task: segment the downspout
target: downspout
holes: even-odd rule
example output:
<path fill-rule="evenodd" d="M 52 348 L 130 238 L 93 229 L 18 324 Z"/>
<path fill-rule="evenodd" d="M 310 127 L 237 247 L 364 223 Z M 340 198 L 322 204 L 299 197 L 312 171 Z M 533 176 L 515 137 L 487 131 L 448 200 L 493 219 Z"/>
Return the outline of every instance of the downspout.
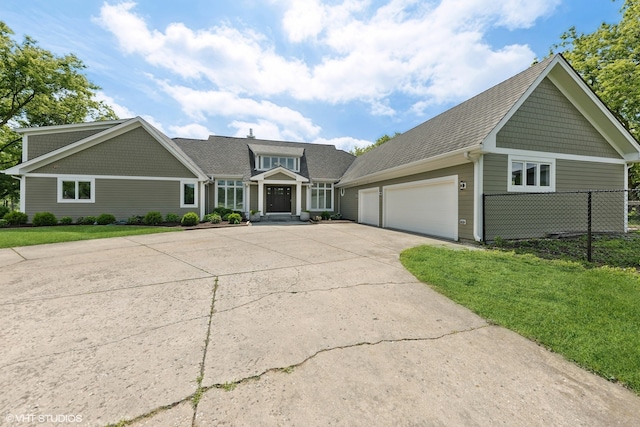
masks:
<path fill-rule="evenodd" d="M 473 234 L 475 241 L 482 242 L 482 237 L 480 231 L 480 226 L 483 220 L 482 215 L 482 211 L 480 208 L 480 200 L 482 200 L 482 170 L 482 154 L 472 155 L 470 151 L 465 151 L 464 156 L 467 160 L 473 163 L 474 167 L 474 186 L 473 207 L 474 211 Z"/>
<path fill-rule="evenodd" d="M 11 175 L 12 178 L 20 181 L 20 188 L 19 192 L 20 196 L 19 203 L 19 208 L 20 212 L 26 213 L 26 178 L 24 175 L 20 176 Z M 12 204 L 12 209 L 13 207 L 13 202 L 11 202 Z"/>
<path fill-rule="evenodd" d="M 630 192 L 629 187 L 629 178 L 630 170 L 633 166 L 633 163 L 627 163 L 626 165 L 624 179 L 624 188 L 626 196 L 624 200 L 624 233 L 628 233 L 629 230 L 628 225 L 629 199 Z"/>

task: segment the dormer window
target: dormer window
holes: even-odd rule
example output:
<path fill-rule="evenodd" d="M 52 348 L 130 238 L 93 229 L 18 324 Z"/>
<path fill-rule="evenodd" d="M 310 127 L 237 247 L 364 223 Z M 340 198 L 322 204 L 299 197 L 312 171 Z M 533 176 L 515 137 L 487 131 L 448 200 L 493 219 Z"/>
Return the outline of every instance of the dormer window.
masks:
<path fill-rule="evenodd" d="M 268 170 L 280 166 L 295 172 L 300 172 L 300 158 L 287 157 L 265 156 L 258 156 L 258 170 Z"/>
<path fill-rule="evenodd" d="M 301 159 L 304 154 L 304 148 L 286 143 L 279 145 L 270 145 L 249 143 L 249 147 L 255 157 L 255 169 L 261 171 L 267 171 L 277 167 L 282 167 L 294 172 L 300 173 L 300 167 Z"/>

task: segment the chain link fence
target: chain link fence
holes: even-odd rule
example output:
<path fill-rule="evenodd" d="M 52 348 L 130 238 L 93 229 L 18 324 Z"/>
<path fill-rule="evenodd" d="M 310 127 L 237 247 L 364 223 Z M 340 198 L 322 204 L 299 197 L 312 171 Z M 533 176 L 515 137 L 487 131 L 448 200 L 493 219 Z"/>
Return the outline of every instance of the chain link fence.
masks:
<path fill-rule="evenodd" d="M 626 236 L 629 231 L 636 231 L 640 226 L 640 190 L 595 190 L 589 191 L 541 193 L 483 194 L 483 234 L 486 244 L 502 240 L 549 239 L 576 239 L 584 242 L 587 261 L 591 262 L 593 258 L 593 241 L 598 236 Z"/>

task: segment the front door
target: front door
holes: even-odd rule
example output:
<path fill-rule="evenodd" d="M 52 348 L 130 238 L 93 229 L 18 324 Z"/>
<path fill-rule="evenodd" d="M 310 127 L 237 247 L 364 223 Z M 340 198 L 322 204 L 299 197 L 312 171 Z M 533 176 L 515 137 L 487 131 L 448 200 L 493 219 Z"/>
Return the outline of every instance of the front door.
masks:
<path fill-rule="evenodd" d="M 287 186 L 267 186 L 267 212 L 274 213 L 291 213 L 291 187 Z"/>

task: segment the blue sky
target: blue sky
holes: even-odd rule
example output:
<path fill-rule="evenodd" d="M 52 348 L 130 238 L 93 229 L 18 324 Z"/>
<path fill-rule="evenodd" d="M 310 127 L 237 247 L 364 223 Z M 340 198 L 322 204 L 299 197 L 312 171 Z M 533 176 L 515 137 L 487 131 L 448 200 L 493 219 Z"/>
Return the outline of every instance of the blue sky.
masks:
<path fill-rule="evenodd" d="M 21 39 L 26 34 L 36 39 L 42 47 L 60 55 L 74 52 L 85 64 L 87 77 L 102 88 L 99 96 L 113 106 L 120 117 L 141 116 L 171 137 L 205 138 L 211 134 L 245 137 L 251 127 L 258 138 L 335 144 L 346 150 L 373 142 L 382 135 L 403 132 L 528 67 L 534 59 L 544 57 L 563 32 L 573 25 L 581 32 L 590 33 L 602 22 L 618 22 L 623 1 L 599 0 L 567 0 L 190 0 L 186 1 L 134 0 L 1 0 L 0 17 Z"/>

